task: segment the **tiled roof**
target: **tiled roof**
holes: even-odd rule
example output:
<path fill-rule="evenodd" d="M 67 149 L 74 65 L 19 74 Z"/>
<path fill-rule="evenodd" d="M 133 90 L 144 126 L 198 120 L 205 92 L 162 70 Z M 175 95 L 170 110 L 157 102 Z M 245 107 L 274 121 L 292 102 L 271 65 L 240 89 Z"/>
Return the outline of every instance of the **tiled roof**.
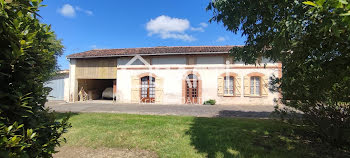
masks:
<path fill-rule="evenodd" d="M 236 47 L 240 47 L 238 46 L 176 46 L 168 47 L 164 46 L 162 47 L 157 47 L 135 48 L 113 49 L 96 49 L 74 54 L 68 55 L 67 58 L 80 58 L 101 57 L 123 56 L 144 55 L 152 55 L 183 54 L 204 53 L 213 53 L 228 52 L 231 48 Z"/>

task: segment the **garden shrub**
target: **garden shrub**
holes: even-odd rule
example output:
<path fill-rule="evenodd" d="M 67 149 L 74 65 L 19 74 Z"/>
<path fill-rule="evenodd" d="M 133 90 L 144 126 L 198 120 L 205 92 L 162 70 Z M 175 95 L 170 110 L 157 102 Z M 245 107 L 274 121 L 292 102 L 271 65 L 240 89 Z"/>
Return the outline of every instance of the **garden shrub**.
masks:
<path fill-rule="evenodd" d="M 206 101 L 205 100 L 204 105 L 215 105 L 216 103 L 216 101 L 212 99 L 210 99 Z"/>
<path fill-rule="evenodd" d="M 41 4 L 41 0 L 0 0 L 0 78 L 0 157 L 51 157 L 55 151 L 55 147 L 59 145 L 61 136 L 71 125 L 67 122 L 68 118 L 64 118 L 61 122 L 57 122 L 55 114 L 44 107 L 50 88 L 44 87 L 44 83 L 49 80 L 52 75 L 57 70 L 56 61 L 57 57 L 61 55 L 63 51 L 63 47 L 60 40 L 57 40 L 55 35 L 50 26 L 39 22 L 37 13 Z"/>
<path fill-rule="evenodd" d="M 213 16 L 210 21 L 221 23 L 230 31 L 236 33 L 240 33 L 247 38 L 243 47 L 235 47 L 230 50 L 231 54 L 236 61 L 242 61 L 246 64 L 263 64 L 260 59 L 264 58 L 276 63 L 280 63 L 282 68 L 282 73 L 271 78 L 270 91 L 281 93 L 281 98 L 277 99 L 276 113 L 281 114 L 282 118 L 287 118 L 291 121 L 295 119 L 303 123 L 302 126 L 307 126 L 311 133 L 318 136 L 323 142 L 328 143 L 336 147 L 344 148 L 345 144 L 349 144 L 350 140 L 347 133 L 350 129 L 350 7 L 349 1 L 341 0 L 316 0 L 312 1 L 300 0 L 278 1 L 280 0 L 236 0 L 232 1 L 222 0 L 214 0 L 209 3 L 207 9 L 213 11 Z"/>

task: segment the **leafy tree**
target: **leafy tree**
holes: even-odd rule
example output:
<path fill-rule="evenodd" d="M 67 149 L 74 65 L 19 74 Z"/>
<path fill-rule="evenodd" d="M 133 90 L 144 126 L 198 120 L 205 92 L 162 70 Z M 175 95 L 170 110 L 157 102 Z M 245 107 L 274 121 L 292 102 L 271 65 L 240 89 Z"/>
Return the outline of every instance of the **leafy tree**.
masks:
<path fill-rule="evenodd" d="M 51 157 L 55 147 L 60 143 L 59 138 L 66 130 L 70 126 L 67 122 L 67 117 L 61 122 L 55 122 L 56 117 L 44 107 L 49 90 L 43 86 L 44 82 L 48 80 L 53 72 L 57 69 L 56 64 L 56 58 L 61 55 L 63 51 L 63 47 L 60 40 L 57 40 L 55 35 L 48 25 L 40 23 L 38 19 L 39 15 L 37 13 L 39 10 L 41 0 L 0 0 L 0 78 L 0 157 Z"/>
<path fill-rule="evenodd" d="M 208 5 L 207 10 L 213 11 L 213 18 L 209 21 L 222 22 L 227 29 L 235 33 L 240 33 L 247 37 L 244 48 L 233 48 L 231 52 L 235 60 L 242 60 L 248 64 L 253 64 L 258 59 L 262 57 L 268 58 L 275 62 L 282 62 L 282 78 L 272 77 L 271 90 L 281 92 L 282 96 L 277 103 L 283 104 L 285 106 L 278 106 L 276 110 L 282 114 L 292 114 L 298 112 L 303 113 L 302 120 L 305 124 L 310 126 L 325 141 L 339 146 L 349 140 L 346 138 L 345 133 L 350 127 L 350 23 L 350 5 L 348 0 L 317 0 L 313 1 L 293 0 L 214 0 Z"/>

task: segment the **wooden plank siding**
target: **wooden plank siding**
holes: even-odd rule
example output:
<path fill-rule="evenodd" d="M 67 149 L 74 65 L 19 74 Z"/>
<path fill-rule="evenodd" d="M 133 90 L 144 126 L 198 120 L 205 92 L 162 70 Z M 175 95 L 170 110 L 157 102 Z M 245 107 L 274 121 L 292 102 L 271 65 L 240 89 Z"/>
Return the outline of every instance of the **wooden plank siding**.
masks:
<path fill-rule="evenodd" d="M 76 78 L 79 79 L 116 79 L 117 71 L 117 58 L 95 58 L 91 59 L 77 59 L 76 68 Z"/>

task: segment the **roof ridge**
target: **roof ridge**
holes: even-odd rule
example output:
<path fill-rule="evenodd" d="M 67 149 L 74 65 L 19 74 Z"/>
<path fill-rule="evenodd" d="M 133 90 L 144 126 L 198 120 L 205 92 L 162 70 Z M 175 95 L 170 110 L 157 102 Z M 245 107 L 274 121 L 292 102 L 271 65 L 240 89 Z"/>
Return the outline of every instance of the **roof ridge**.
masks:
<path fill-rule="evenodd" d="M 127 49 L 137 49 L 152 48 L 173 48 L 188 47 L 238 47 L 243 45 L 230 45 L 220 46 L 208 45 L 204 45 L 202 46 L 162 46 L 146 47 L 142 47 L 126 48 L 110 48 L 94 49 L 91 50 L 112 50 Z"/>
<path fill-rule="evenodd" d="M 183 54 L 189 54 L 197 52 L 197 53 L 204 52 L 208 52 L 206 53 L 213 52 L 219 52 L 228 53 L 229 50 L 233 47 L 243 47 L 240 45 L 232 45 L 218 46 L 214 46 L 210 45 L 212 46 L 169 46 L 149 47 L 127 48 L 123 48 L 101 49 L 96 49 L 88 50 L 83 52 L 71 54 L 67 56 L 67 58 L 82 57 L 82 58 L 87 57 L 96 57 L 111 56 L 128 55 L 132 55 L 141 54 L 145 55 L 160 54 L 172 54 L 176 53 Z"/>

